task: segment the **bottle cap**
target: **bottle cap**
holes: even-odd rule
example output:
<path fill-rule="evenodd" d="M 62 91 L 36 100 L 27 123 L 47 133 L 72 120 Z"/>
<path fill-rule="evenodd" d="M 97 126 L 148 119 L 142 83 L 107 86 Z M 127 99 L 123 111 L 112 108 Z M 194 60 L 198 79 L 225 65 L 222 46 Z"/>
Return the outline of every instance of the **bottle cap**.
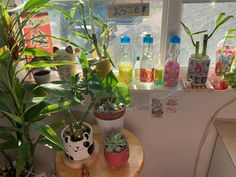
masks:
<path fill-rule="evenodd" d="M 145 43 L 149 44 L 153 43 L 153 37 L 150 35 L 146 35 L 143 39 L 143 43 Z"/>
<path fill-rule="evenodd" d="M 170 42 L 171 43 L 180 44 L 180 37 L 177 35 L 173 35 L 172 37 L 171 35 Z"/>
<path fill-rule="evenodd" d="M 136 61 L 140 61 L 140 56 L 137 56 L 136 59 Z"/>
<path fill-rule="evenodd" d="M 122 44 L 129 44 L 130 42 L 130 37 L 126 35 L 122 36 L 121 36 L 120 40 Z"/>

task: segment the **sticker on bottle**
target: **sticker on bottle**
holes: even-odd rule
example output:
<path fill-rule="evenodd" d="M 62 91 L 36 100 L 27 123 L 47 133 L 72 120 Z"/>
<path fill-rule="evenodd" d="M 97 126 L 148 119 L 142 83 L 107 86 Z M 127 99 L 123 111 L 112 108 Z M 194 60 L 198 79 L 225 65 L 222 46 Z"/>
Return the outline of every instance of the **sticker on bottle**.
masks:
<path fill-rule="evenodd" d="M 145 69 L 141 68 L 140 71 L 140 81 L 143 82 L 152 82 L 154 79 L 154 68 L 150 69 Z"/>

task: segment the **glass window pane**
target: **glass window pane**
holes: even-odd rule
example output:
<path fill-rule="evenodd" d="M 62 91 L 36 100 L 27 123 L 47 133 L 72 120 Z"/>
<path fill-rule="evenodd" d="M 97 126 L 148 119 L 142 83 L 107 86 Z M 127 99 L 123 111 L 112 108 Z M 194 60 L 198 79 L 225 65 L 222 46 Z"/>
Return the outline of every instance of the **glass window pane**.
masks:
<path fill-rule="evenodd" d="M 154 37 L 155 56 L 159 52 L 159 48 L 161 33 L 161 26 L 162 12 L 163 0 L 156 0 L 142 1 L 150 3 L 150 16 L 146 17 L 133 17 L 114 19 L 116 18 L 109 18 L 107 14 L 107 6 L 110 1 L 102 0 L 99 1 L 92 1 L 92 5 L 96 14 L 104 20 L 112 24 L 113 32 L 112 38 L 109 45 L 110 47 L 110 53 L 115 65 L 118 61 L 121 53 L 120 36 L 124 35 L 128 35 L 131 37 L 132 47 L 134 52 L 134 56 L 137 55 L 141 55 L 142 47 L 139 42 L 138 37 L 141 33 L 146 32 L 151 33 Z M 87 41 L 78 40 L 70 33 L 74 30 L 79 30 L 79 26 L 75 24 L 68 28 L 68 23 L 62 15 L 58 15 L 58 13 L 50 9 L 49 13 L 52 29 L 52 34 L 56 36 L 66 37 L 73 41 L 78 43 L 85 47 L 89 47 Z M 72 5 L 74 1 L 65 2 L 71 6 L 62 6 L 65 10 L 69 11 L 69 9 Z M 117 0 L 116 3 L 130 3 L 132 2 L 127 0 L 125 1 Z M 54 40 L 56 45 L 63 45 Z M 131 1 L 136 3 L 141 1 Z M 79 18 L 79 16 L 76 17 Z"/>
<path fill-rule="evenodd" d="M 202 30 L 209 30 L 208 34 L 211 33 L 215 23 L 215 21 L 220 13 L 225 11 L 226 15 L 235 15 L 236 3 L 236 2 L 227 2 L 223 3 L 189 3 L 183 4 L 182 16 L 182 20 L 181 21 L 185 23 L 191 30 L 193 32 L 199 31 Z M 215 60 L 215 54 L 217 43 L 223 38 L 226 31 L 227 30 L 232 28 L 236 28 L 236 18 L 234 17 L 235 18 L 231 19 L 225 24 L 219 28 L 208 42 L 208 47 L 207 52 L 211 59 L 211 66 L 214 66 Z M 188 60 L 190 55 L 194 53 L 194 48 L 191 42 L 190 38 L 185 32 L 181 26 L 181 38 L 182 36 L 181 45 L 181 49 L 179 59 L 179 61 L 183 67 L 188 65 Z M 200 40 L 201 43 L 202 39 L 203 35 L 199 34 L 200 38 L 195 38 Z M 200 45 L 200 53 L 202 50 L 202 42 Z"/>

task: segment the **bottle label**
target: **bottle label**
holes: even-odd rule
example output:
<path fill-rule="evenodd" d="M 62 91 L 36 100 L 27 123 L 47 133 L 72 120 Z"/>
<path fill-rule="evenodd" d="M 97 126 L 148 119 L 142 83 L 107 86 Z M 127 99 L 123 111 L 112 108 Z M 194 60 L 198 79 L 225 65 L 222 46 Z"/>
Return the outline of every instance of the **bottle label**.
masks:
<path fill-rule="evenodd" d="M 229 71 L 235 55 L 235 51 L 233 50 L 225 50 L 225 51 L 217 53 L 217 58 L 216 62 L 215 71 L 216 75 L 220 76 L 224 75 L 227 71 Z"/>
<path fill-rule="evenodd" d="M 143 82 L 152 82 L 154 79 L 154 68 L 150 69 L 145 69 L 141 68 L 140 71 L 140 81 Z"/>
<path fill-rule="evenodd" d="M 164 74 L 165 85 L 170 86 L 174 86 L 178 83 L 179 73 L 179 64 L 174 62 L 170 62 L 166 64 Z"/>

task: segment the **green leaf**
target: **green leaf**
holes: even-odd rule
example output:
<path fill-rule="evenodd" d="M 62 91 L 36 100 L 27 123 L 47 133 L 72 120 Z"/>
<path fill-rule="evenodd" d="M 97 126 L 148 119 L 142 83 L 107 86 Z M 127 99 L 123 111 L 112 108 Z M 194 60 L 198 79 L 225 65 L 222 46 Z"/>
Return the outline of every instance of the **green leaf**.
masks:
<path fill-rule="evenodd" d="M 84 52 L 82 52 L 82 54 L 80 56 L 80 64 L 81 64 L 83 69 L 89 69 L 89 64 L 86 56 Z"/>
<path fill-rule="evenodd" d="M 103 27 L 105 23 L 100 19 L 98 17 L 94 16 L 92 16 L 92 17 L 99 26 Z"/>
<path fill-rule="evenodd" d="M 5 150 L 14 149 L 18 148 L 18 144 L 17 141 L 6 141 L 8 142 L 4 142 L 0 144 L 0 152 Z"/>
<path fill-rule="evenodd" d="M 30 145 L 26 142 L 21 142 L 21 143 L 18 149 L 16 161 L 17 162 L 16 165 L 16 177 L 19 177 L 22 171 L 24 170 L 26 162 L 27 162 L 30 148 Z"/>
<path fill-rule="evenodd" d="M 53 94 L 53 96 L 62 97 L 70 99 L 74 98 L 73 97 L 73 96 L 70 89 L 65 89 L 62 85 L 58 84 L 50 83 L 46 83 L 48 84 L 41 84 L 39 87 L 44 89 L 49 93 Z M 38 87 L 34 88 L 37 89 L 38 89 Z"/>
<path fill-rule="evenodd" d="M 126 105 L 130 105 L 131 103 L 131 96 L 129 88 L 125 83 L 119 82 L 114 88 L 113 90 L 115 95 L 118 99 L 118 102 L 121 103 L 125 104 Z"/>
<path fill-rule="evenodd" d="M 192 33 L 192 36 L 195 35 L 207 32 L 207 30 L 203 30 L 201 31 L 200 31 Z"/>
<path fill-rule="evenodd" d="M 102 83 L 103 85 L 103 89 L 107 90 L 106 91 L 106 92 L 111 93 L 112 93 L 112 89 L 117 85 L 118 81 L 118 80 L 114 74 L 112 70 L 107 74 L 107 75 L 105 79 L 104 79 Z"/>
<path fill-rule="evenodd" d="M 7 141 L 13 141 L 11 142 L 17 141 L 15 137 L 10 133 L 6 132 L 2 132 L 1 134 L 0 132 L 0 139 Z"/>
<path fill-rule="evenodd" d="M 54 130 L 58 130 L 56 129 L 64 127 L 65 123 L 65 121 L 62 117 L 62 119 L 58 119 L 54 121 L 54 122 L 50 124 L 50 127 Z"/>
<path fill-rule="evenodd" d="M 64 147 L 62 142 L 58 135 L 56 133 L 50 126 L 46 125 L 45 125 L 41 122 L 36 122 L 33 124 L 32 125 L 37 131 L 38 132 L 44 137 L 48 140 L 54 145 L 60 149 L 60 150 L 64 150 Z"/>
<path fill-rule="evenodd" d="M 76 62 L 68 61 L 67 60 L 63 61 L 46 61 L 40 60 L 42 61 L 32 62 L 27 64 L 22 67 L 21 67 L 19 71 L 26 69 L 40 68 L 43 67 L 53 67 L 58 66 L 71 65 L 76 64 Z"/>
<path fill-rule="evenodd" d="M 22 125 L 23 122 L 22 121 L 21 117 L 20 117 L 8 112 L 0 110 L 0 112 L 10 120 L 12 120 Z"/>
<path fill-rule="evenodd" d="M 13 132 L 18 130 L 16 128 L 10 127 L 0 126 L 0 133 L 8 133 Z"/>
<path fill-rule="evenodd" d="M 32 97 L 34 98 L 30 98 L 27 100 L 26 101 L 27 104 L 37 104 L 41 102 L 47 98 L 45 97 Z"/>
<path fill-rule="evenodd" d="M 224 16 L 226 14 L 224 13 L 220 13 L 216 21 L 216 26 L 219 25 L 219 24 Z"/>
<path fill-rule="evenodd" d="M 70 10 L 70 15 L 73 20 L 75 14 L 77 3 L 76 4 L 75 2 Z"/>
<path fill-rule="evenodd" d="M 57 11 L 65 16 L 66 18 L 71 19 L 72 19 L 72 15 L 71 17 L 70 13 L 68 13 L 64 10 L 56 6 L 52 5 L 47 5 L 47 7 L 48 7 L 55 10 L 56 11 Z"/>
<path fill-rule="evenodd" d="M 54 39 L 65 42 L 79 48 L 83 51 L 86 51 L 86 49 L 79 45 L 69 40 L 69 39 L 58 37 L 53 36 L 49 35 L 43 35 L 45 36 L 52 37 Z"/>
<path fill-rule="evenodd" d="M 85 39 L 89 41 L 90 40 L 89 36 L 83 34 L 75 31 L 72 31 L 72 35 L 73 34 L 77 37 L 83 39 Z"/>
<path fill-rule="evenodd" d="M 234 17 L 231 15 L 226 17 L 221 21 L 220 21 L 218 25 L 217 24 L 217 28 L 224 24 L 225 23 L 230 19 Z"/>
<path fill-rule="evenodd" d="M 49 105 L 43 109 L 40 113 L 40 114 L 45 115 L 46 115 L 58 112 L 66 109 L 79 103 L 75 101 L 63 101 L 65 102 L 53 104 Z"/>
<path fill-rule="evenodd" d="M 56 151 L 62 151 L 62 149 L 60 147 L 53 143 L 49 140 L 45 138 L 41 138 L 43 139 L 40 139 L 39 144 L 41 144 L 47 147 Z"/>
<path fill-rule="evenodd" d="M 182 22 L 180 22 L 184 29 L 187 34 L 191 36 L 192 34 L 192 33 L 188 27 Z"/>
<path fill-rule="evenodd" d="M 23 11 L 26 11 L 32 8 L 39 7 L 44 5 L 50 1 L 51 0 L 29 0 L 25 5 L 23 9 Z"/>
<path fill-rule="evenodd" d="M 54 55 L 53 53 L 50 53 L 41 49 L 37 48 L 31 48 L 27 47 L 22 51 L 22 55 L 32 56 L 43 57 L 50 57 Z"/>

